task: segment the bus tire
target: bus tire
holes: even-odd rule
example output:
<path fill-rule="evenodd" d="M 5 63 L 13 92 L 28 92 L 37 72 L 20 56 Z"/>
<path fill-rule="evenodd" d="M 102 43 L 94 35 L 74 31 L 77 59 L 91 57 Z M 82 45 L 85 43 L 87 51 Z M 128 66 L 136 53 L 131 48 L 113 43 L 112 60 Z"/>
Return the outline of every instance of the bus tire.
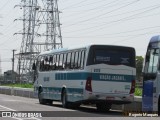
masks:
<path fill-rule="evenodd" d="M 38 95 L 39 103 L 42 104 L 46 104 L 47 102 L 47 100 L 45 99 L 43 99 L 43 95 L 42 94 L 43 90 L 41 86 L 38 91 Z"/>
<path fill-rule="evenodd" d="M 68 108 L 69 106 L 69 104 L 67 98 L 67 93 L 66 89 L 63 89 L 62 94 L 61 100 L 62 102 L 62 107 L 64 108 Z"/>
<path fill-rule="evenodd" d="M 108 112 L 111 108 L 111 104 L 109 104 L 106 102 L 99 102 L 97 103 L 96 104 L 97 110 L 100 112 Z"/>
<path fill-rule="evenodd" d="M 158 104 L 158 116 L 160 116 L 160 97 L 159 95 Z"/>

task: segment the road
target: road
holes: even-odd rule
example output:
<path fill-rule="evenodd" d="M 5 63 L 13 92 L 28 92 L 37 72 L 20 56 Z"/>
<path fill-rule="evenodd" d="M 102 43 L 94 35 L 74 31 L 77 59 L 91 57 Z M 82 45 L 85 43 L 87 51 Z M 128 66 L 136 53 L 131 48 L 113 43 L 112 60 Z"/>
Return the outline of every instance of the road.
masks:
<path fill-rule="evenodd" d="M 62 108 L 62 106 L 60 102 L 53 102 L 53 104 L 51 105 L 43 105 L 39 104 L 38 99 L 26 98 L 24 97 L 12 96 L 1 94 L 0 95 L 0 111 L 5 111 L 15 113 L 19 114 L 18 113 L 22 115 L 27 114 L 28 116 L 28 112 L 30 114 L 34 113 L 39 116 L 37 118 L 33 117 L 29 118 L 22 117 L 24 118 L 20 118 L 14 117 L 16 118 L 10 118 L 6 117 L 4 118 L 0 117 L 0 120 L 54 120 L 60 120 L 62 119 L 71 120 L 76 118 L 76 120 L 83 120 L 81 119 L 91 120 L 95 119 L 96 120 L 104 119 L 104 120 L 108 118 L 108 119 L 112 119 L 123 120 L 124 115 L 123 115 L 122 111 L 118 111 L 112 110 L 109 112 L 105 113 L 101 113 L 97 112 L 96 108 L 87 106 L 82 106 L 76 110 L 70 109 L 66 109 Z M 50 116 L 54 116 L 54 118 L 48 117 Z M 2 112 L 0 112 L 0 115 L 2 116 Z M 3 116 L 5 115 L 3 112 Z M 142 120 L 144 118 L 140 119 Z M 13 114 L 15 115 L 17 114 Z M 24 111 L 24 114 L 23 113 Z M 110 118 L 111 117 L 113 118 Z"/>

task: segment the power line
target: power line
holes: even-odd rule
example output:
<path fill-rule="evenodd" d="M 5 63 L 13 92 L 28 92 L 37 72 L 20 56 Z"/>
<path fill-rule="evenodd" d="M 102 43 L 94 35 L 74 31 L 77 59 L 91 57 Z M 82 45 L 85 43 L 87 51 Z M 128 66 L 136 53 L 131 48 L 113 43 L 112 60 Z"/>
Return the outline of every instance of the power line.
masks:
<path fill-rule="evenodd" d="M 87 9 L 87 10 L 79 11 L 79 13 L 78 14 L 76 13 L 76 14 L 71 14 L 63 17 L 64 17 L 70 18 L 70 16 L 78 16 L 78 19 L 81 19 L 81 18 L 86 18 L 86 16 L 84 17 L 83 15 L 82 17 L 79 17 L 80 14 L 82 14 L 85 15 L 87 13 L 92 11 L 92 12 L 95 12 L 96 9 L 96 12 L 100 12 L 112 7 L 115 7 L 116 5 L 120 5 L 119 1 L 118 3 L 114 4 L 113 5 L 110 5 L 111 4 L 117 2 L 118 0 L 116 0 L 109 3 L 103 4 L 100 6 L 91 9 Z M 110 6 L 108 6 L 109 4 Z M 99 11 L 98 9 L 100 9 Z M 105 7 L 105 8 L 104 7 Z M 97 10 L 98 10 L 98 11 Z M 93 13 L 94 14 L 94 13 Z"/>
<path fill-rule="evenodd" d="M 149 27 L 138 29 L 127 31 L 120 32 L 107 34 L 96 35 L 88 36 L 80 36 L 72 37 L 74 36 L 70 37 L 65 37 L 64 35 L 64 38 L 80 38 L 87 37 L 85 38 L 90 37 L 106 37 L 104 38 L 108 37 L 106 38 L 112 38 L 108 36 L 105 35 L 118 35 L 123 33 L 127 34 L 126 33 L 138 32 L 139 31 L 151 29 L 156 28 L 160 28 L 160 26 L 151 26 L 153 27 Z M 125 36 L 111 36 L 114 37 L 129 37 L 127 35 Z"/>
<path fill-rule="evenodd" d="M 158 32 L 150 31 L 145 33 L 133 35 L 134 36 L 128 36 L 131 37 L 123 40 L 118 40 L 111 43 L 111 44 L 115 44 L 120 42 L 129 41 L 140 36 L 142 36 L 155 33 L 160 33 L 160 32 Z"/>
<path fill-rule="evenodd" d="M 91 27 L 78 30 L 70 31 L 69 31 L 65 33 L 75 32 L 82 31 L 90 29 L 96 28 L 98 29 L 94 29 L 93 31 L 89 31 L 91 32 L 95 31 L 96 30 L 101 29 L 105 27 L 106 29 L 105 25 L 109 24 L 108 28 L 110 26 L 114 26 L 110 24 L 113 23 L 115 23 L 123 21 L 126 21 L 132 18 L 132 19 L 136 19 L 132 17 L 134 17 L 141 14 L 148 12 L 152 12 L 150 11 L 160 8 L 160 6 L 158 6 L 153 8 L 152 9 L 146 10 L 142 12 L 131 15 L 120 19 L 108 22 L 103 23 L 103 24 Z M 101 26 L 103 27 L 100 27 Z M 99 28 L 97 28 L 97 27 L 98 27 Z"/>
<path fill-rule="evenodd" d="M 61 9 L 63 10 L 68 9 L 73 7 L 74 6 L 75 6 L 87 1 L 88 0 L 84 0 L 82 1 L 81 1 L 77 3 L 71 5 L 64 8 Z"/>
<path fill-rule="evenodd" d="M 134 13 L 138 11 L 144 10 L 150 8 L 152 8 L 160 6 L 160 4 L 156 5 L 158 4 L 151 6 L 139 9 L 131 11 L 124 12 L 122 13 L 109 16 L 107 16 L 100 19 L 108 18 L 115 17 L 122 15 L 125 15 L 130 13 Z M 76 16 L 74 14 L 71 16 Z M 83 13 L 82 11 L 81 13 Z M 78 13 L 77 15 L 79 15 Z M 94 22 L 93 24 L 95 24 Z M 88 11 L 88 10 L 87 9 L 87 11 Z M 86 12 L 85 11 L 85 13 L 86 13 Z M 78 18 L 79 20 L 79 17 Z M 81 16 L 81 18 L 82 18 L 82 17 Z M 88 23 L 87 22 L 87 24 L 88 24 Z"/>
<path fill-rule="evenodd" d="M 88 12 L 93 10 L 97 10 L 98 9 L 106 6 L 114 3 L 120 0 L 116 0 L 105 4 L 99 5 L 101 6 L 97 6 L 94 8 L 89 9 L 85 10 L 77 11 L 72 11 L 70 12 L 75 12 L 80 14 L 80 13 L 84 14 L 84 12 Z M 79 6 L 78 7 L 82 7 L 86 6 L 90 5 L 89 6 L 93 4 L 99 3 L 101 1 L 96 2 L 98 1 L 94 2 L 91 3 L 87 4 L 86 4 Z M 71 7 L 73 8 L 77 8 L 77 7 L 76 5 L 75 7 Z M 107 6 L 109 7 L 113 7 L 113 5 L 111 6 Z M 104 0 L 100 0 L 103 1 L 104 1 Z M 125 0 L 123 0 L 123 1 L 124 1 Z M 105 1 L 105 2 L 106 2 L 107 1 Z M 120 4 L 120 3 L 119 2 L 119 4 Z M 116 5 L 117 5 L 117 4 L 116 3 Z"/>
<path fill-rule="evenodd" d="M 81 23 L 93 20 L 98 19 L 100 19 L 98 18 L 105 15 L 116 11 L 129 6 L 138 2 L 139 2 L 139 0 L 135 0 L 135 1 L 129 3 L 118 8 L 112 10 L 108 12 L 95 16 L 81 21 L 79 21 L 75 23 L 71 24 L 67 26 L 63 26 L 65 27 L 68 27 Z"/>

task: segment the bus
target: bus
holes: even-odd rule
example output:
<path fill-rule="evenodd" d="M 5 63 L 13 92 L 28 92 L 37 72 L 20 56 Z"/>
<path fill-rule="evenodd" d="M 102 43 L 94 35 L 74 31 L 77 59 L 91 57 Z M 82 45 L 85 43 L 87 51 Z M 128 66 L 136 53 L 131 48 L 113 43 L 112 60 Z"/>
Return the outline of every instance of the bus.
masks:
<path fill-rule="evenodd" d="M 143 76 L 143 98 L 142 107 L 143 111 L 152 111 L 157 112 L 157 110 L 159 115 L 160 113 L 160 35 L 156 36 L 153 36 L 150 41 L 148 45 L 147 50 L 145 57 L 144 65 Z"/>
<path fill-rule="evenodd" d="M 135 64 L 135 49 L 131 47 L 120 46 L 106 45 L 100 45 L 94 44 L 96 45 L 90 45 L 82 47 L 64 49 L 64 48 L 56 50 L 47 51 L 39 55 L 34 66 L 35 73 L 35 77 L 34 90 L 38 97 L 40 104 L 52 104 L 53 101 L 61 101 L 64 108 L 73 107 L 78 107 L 82 104 L 96 104 L 97 110 L 104 111 L 109 111 L 112 104 L 125 104 L 130 103 L 134 100 L 135 80 L 136 73 Z"/>

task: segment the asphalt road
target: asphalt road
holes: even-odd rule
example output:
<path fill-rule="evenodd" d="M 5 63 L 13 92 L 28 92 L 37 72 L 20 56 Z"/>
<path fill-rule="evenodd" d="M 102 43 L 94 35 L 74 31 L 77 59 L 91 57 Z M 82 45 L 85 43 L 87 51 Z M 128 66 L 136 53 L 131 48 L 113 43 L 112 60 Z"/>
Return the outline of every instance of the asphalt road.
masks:
<path fill-rule="evenodd" d="M 26 98 L 24 97 L 12 96 L 1 94 L 0 95 L 0 116 L 2 116 L 4 117 L 0 117 L 0 120 L 59 120 L 63 119 L 68 120 L 72 120 L 76 118 L 76 120 L 85 120 L 83 119 L 90 120 L 94 120 L 92 119 L 99 120 L 104 120 L 108 119 L 113 120 L 111 119 L 120 120 L 124 120 L 124 115 L 122 111 L 118 111 L 112 110 L 109 112 L 103 113 L 97 112 L 96 108 L 95 107 L 83 106 L 75 110 L 73 109 L 66 109 L 62 108 L 62 106 L 60 102 L 53 102 L 53 104 L 51 105 L 43 105 L 39 104 L 38 99 Z M 15 116 L 15 117 L 14 118 L 6 117 L 5 116 L 8 116 L 11 115 Z M 132 119 L 130 116 L 129 120 L 130 119 L 134 120 L 133 116 Z M 142 119 L 146 120 L 146 118 L 139 118 L 142 120 Z M 31 117 L 31 116 L 34 116 L 34 115 L 38 117 Z M 22 117 L 16 117 L 16 116 L 24 116 Z M 30 117 L 30 118 L 27 118 L 27 116 L 30 116 Z M 125 119 L 129 119 L 126 116 Z"/>

